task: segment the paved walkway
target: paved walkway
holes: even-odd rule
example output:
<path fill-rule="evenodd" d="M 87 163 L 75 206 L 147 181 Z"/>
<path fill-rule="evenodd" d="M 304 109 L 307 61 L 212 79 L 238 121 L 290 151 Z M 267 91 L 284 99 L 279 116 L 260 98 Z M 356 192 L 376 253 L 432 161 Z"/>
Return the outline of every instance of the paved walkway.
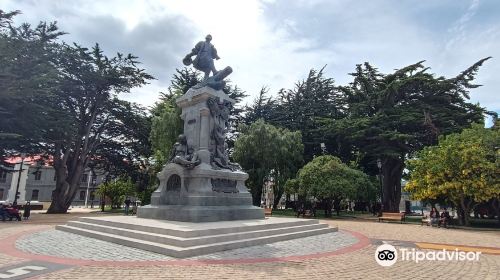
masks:
<path fill-rule="evenodd" d="M 69 235 L 59 236 L 53 229 L 55 224 L 61 224 L 87 213 L 77 213 L 64 215 L 33 214 L 31 221 L 0 223 L 0 279 L 195 279 L 361 279 L 425 279 L 429 278 L 450 279 L 500 279 L 500 231 L 485 232 L 453 229 L 441 229 L 409 224 L 396 224 L 339 220 L 325 222 L 338 226 L 341 231 L 335 236 L 346 243 L 340 242 L 335 246 L 320 238 L 305 240 L 309 251 L 298 251 L 292 244 L 299 245 L 300 241 L 292 242 L 285 246 L 277 243 L 268 247 L 278 251 L 289 248 L 293 248 L 281 257 L 265 252 L 266 247 L 241 249 L 240 254 L 231 255 L 229 251 L 211 255 L 211 258 L 186 260 L 153 259 L 120 261 L 110 261 L 117 252 L 107 252 L 107 259 L 95 252 L 94 260 L 75 259 L 65 258 L 64 254 L 58 257 L 46 255 L 53 252 L 38 252 L 33 248 L 43 248 L 43 246 L 30 246 L 28 241 L 47 236 L 53 238 L 49 247 L 62 246 L 65 251 L 72 250 L 66 246 L 71 243 Z M 374 257 L 377 246 L 383 243 L 389 243 L 398 248 L 421 248 L 425 252 L 434 252 L 444 248 L 451 250 L 458 246 L 460 250 L 483 251 L 479 261 L 424 261 L 417 263 L 410 261 L 399 261 L 391 267 L 383 267 L 377 264 Z M 75 246 L 70 254 L 79 255 L 85 246 L 95 248 L 96 242 L 78 237 L 74 237 L 80 249 Z M 318 254 L 302 255 L 306 253 L 314 253 L 311 248 L 317 248 Z M 101 247 L 104 251 L 114 249 Z M 145 258 L 139 254 L 137 258 Z"/>

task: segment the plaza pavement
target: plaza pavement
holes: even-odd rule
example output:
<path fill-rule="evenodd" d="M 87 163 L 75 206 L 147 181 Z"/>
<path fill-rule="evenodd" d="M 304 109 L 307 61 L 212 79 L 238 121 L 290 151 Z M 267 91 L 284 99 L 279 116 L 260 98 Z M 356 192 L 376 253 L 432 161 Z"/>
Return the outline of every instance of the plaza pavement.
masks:
<path fill-rule="evenodd" d="M 55 239 L 64 237 L 52 235 L 55 224 L 63 224 L 80 216 L 99 215 L 104 214 L 74 210 L 72 214 L 60 215 L 33 214 L 29 221 L 0 223 L 0 279 L 184 279 L 356 279 L 500 279 L 500 231 L 479 231 L 455 229 L 442 229 L 410 224 L 382 223 L 367 221 L 343 220 L 326 220 L 322 221 L 339 227 L 346 243 L 328 249 L 329 244 L 321 244 L 321 239 L 312 239 L 304 250 L 294 248 L 291 252 L 294 256 L 252 258 L 256 249 L 246 249 L 246 253 L 228 259 L 225 251 L 226 258 L 207 260 L 173 260 L 111 261 L 105 258 L 90 260 L 78 259 L 78 250 L 73 250 L 71 258 L 64 256 L 56 257 L 41 253 L 35 254 L 20 245 L 23 239 L 45 234 Z M 425 261 L 417 263 L 406 261 L 399 261 L 391 267 L 381 267 L 375 262 L 374 255 L 376 247 L 386 241 L 395 246 L 413 248 L 452 249 L 457 247 L 461 250 L 479 251 L 484 250 L 478 262 L 456 261 Z M 324 248 L 315 254 L 307 250 L 315 246 Z M 352 245 L 352 236 L 359 242 Z M 87 240 L 77 242 L 92 243 Z M 297 242 L 298 247 L 305 243 Z M 333 250 L 329 253 L 324 251 Z"/>

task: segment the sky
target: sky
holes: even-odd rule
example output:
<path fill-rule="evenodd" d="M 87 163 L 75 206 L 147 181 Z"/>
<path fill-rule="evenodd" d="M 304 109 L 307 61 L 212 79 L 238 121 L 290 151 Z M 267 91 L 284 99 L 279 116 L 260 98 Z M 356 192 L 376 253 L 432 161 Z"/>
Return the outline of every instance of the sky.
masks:
<path fill-rule="evenodd" d="M 389 1 L 297 0 L 241 0 L 183 1 L 151 0 L 147 1 L 117 0 L 0 0 L 0 9 L 7 11 L 22 10 L 15 22 L 36 24 L 40 21 L 57 21 L 61 30 L 69 33 L 61 38 L 67 42 L 76 42 L 84 46 L 92 46 L 97 42 L 110 57 L 117 52 L 131 53 L 139 57 L 143 68 L 157 79 L 149 84 L 123 95 L 124 99 L 149 106 L 159 99 L 159 92 L 166 92 L 176 68 L 183 68 L 182 59 L 207 34 L 211 34 L 221 59 L 215 62 L 217 69 L 232 66 L 231 82 L 245 91 L 250 96 L 243 101 L 250 104 L 263 86 L 268 86 L 270 95 L 276 95 L 280 88 L 292 89 L 297 81 L 305 79 L 310 69 L 319 69 L 325 66 L 325 75 L 334 79 L 337 85 L 344 85 L 352 81 L 348 73 L 354 72 L 356 64 L 368 62 L 385 74 L 422 60 L 437 76 L 454 77 L 483 57 L 493 56 L 480 69 L 475 82 L 484 86 L 472 90 L 471 101 L 493 111 L 500 112 L 500 99 L 497 94 L 500 84 L 500 0 L 438 0 L 434 1 L 410 0 Z"/>

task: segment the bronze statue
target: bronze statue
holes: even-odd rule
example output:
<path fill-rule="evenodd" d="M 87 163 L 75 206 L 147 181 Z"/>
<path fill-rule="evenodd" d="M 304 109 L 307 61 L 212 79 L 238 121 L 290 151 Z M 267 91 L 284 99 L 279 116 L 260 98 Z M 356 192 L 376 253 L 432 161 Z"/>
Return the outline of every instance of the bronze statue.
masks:
<path fill-rule="evenodd" d="M 185 167 L 189 169 L 193 168 L 201 163 L 201 161 L 198 157 L 197 153 L 193 149 L 188 146 L 187 139 L 185 135 L 182 134 L 178 136 L 178 142 L 175 143 L 172 150 L 171 156 L 169 161 L 180 165 Z"/>
<path fill-rule="evenodd" d="M 184 65 L 188 66 L 192 64 L 194 68 L 200 71 L 204 72 L 204 77 L 203 81 L 193 87 L 195 89 L 201 88 L 207 86 L 212 88 L 216 90 L 222 90 L 226 84 L 224 79 L 233 72 L 232 68 L 228 66 L 221 70 L 222 71 L 217 71 L 214 64 L 214 59 L 220 59 L 214 46 L 210 43 L 213 37 L 210 34 L 206 36 L 206 40 L 198 42 L 189 54 L 187 54 L 183 60 Z M 193 61 L 191 58 L 192 56 L 197 56 Z M 211 72 L 213 75 L 209 76 Z"/>
<path fill-rule="evenodd" d="M 215 48 L 213 44 L 211 44 L 212 37 L 210 34 L 206 36 L 205 41 L 201 41 L 197 43 L 190 53 L 183 59 L 183 62 L 186 66 L 192 63 L 194 68 L 203 72 L 204 72 L 204 80 L 208 79 L 211 72 L 212 72 L 214 76 L 218 72 L 215 67 L 213 59 L 220 59 Z M 196 57 L 192 62 L 191 57 L 196 55 Z"/>

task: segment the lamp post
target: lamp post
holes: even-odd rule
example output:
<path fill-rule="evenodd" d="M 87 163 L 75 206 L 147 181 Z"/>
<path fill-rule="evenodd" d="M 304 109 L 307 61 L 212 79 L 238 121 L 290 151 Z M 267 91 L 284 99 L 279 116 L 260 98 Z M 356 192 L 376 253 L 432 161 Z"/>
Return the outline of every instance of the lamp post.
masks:
<path fill-rule="evenodd" d="M 90 185 L 92 178 L 92 173 L 90 173 L 87 179 L 87 185 L 85 197 L 84 206 L 86 208 L 88 208 L 88 203 L 89 193 Z"/>
<path fill-rule="evenodd" d="M 92 180 L 92 189 L 90 197 L 91 199 L 91 208 L 95 207 L 94 206 L 95 190 L 97 179 L 96 175 L 94 173 Z"/>
<path fill-rule="evenodd" d="M 88 179 L 87 181 L 87 185 L 85 198 L 85 202 L 84 204 L 85 208 L 89 208 L 88 207 L 89 194 L 90 188 L 91 183 L 94 188 L 95 180 L 95 173 L 92 168 L 89 173 Z"/>
<path fill-rule="evenodd" d="M 21 177 L 22 175 L 24 159 L 25 159 L 26 155 L 25 153 L 21 153 L 21 160 L 18 177 L 16 189 L 15 193 L 15 197 L 13 203 L 14 208 L 16 205 L 17 207 L 17 202 L 19 189 Z"/>
<path fill-rule="evenodd" d="M 379 170 L 379 176 L 380 191 L 381 203 L 381 207 L 380 211 L 382 211 L 383 205 L 383 189 L 382 174 L 381 172 L 382 162 L 380 158 L 378 158 L 377 161 L 377 166 Z"/>

